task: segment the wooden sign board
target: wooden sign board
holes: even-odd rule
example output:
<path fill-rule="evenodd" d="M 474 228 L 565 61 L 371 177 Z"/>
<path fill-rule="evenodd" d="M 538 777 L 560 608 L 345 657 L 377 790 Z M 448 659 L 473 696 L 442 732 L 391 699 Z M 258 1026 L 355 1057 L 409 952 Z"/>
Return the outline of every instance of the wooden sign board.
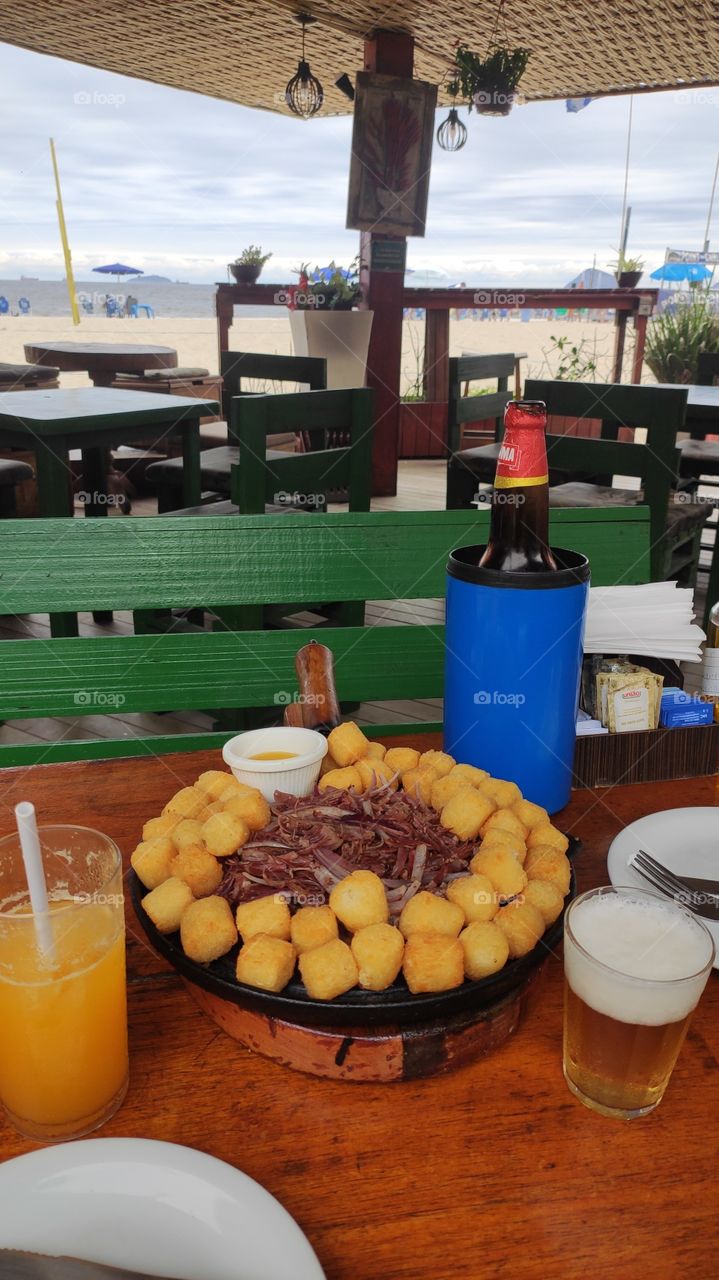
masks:
<path fill-rule="evenodd" d="M 361 72 L 357 76 L 348 200 L 347 227 L 386 234 L 423 236 L 425 231 L 437 87 L 425 82 Z"/>
<path fill-rule="evenodd" d="M 404 275 L 406 266 L 406 256 L 407 250 L 406 239 L 385 239 L 373 238 L 371 242 L 371 256 L 370 263 L 372 272 L 397 272 Z"/>

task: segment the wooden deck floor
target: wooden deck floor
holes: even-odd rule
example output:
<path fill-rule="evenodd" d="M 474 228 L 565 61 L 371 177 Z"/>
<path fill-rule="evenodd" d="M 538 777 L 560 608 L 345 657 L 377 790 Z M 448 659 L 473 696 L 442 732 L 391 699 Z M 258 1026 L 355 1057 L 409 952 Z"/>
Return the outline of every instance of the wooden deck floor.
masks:
<path fill-rule="evenodd" d="M 44 741 L 115 738 L 205 731 L 212 728 L 211 717 L 199 711 L 180 711 L 170 714 L 118 713 L 111 716 L 102 714 L 13 721 L 0 727 L 0 743 L 36 743 Z M 446 466 L 441 460 L 400 462 L 398 493 L 395 497 L 374 500 L 372 510 L 427 510 L 444 508 Z M 443 622 L 444 602 L 439 600 L 418 600 L 409 602 L 380 601 L 367 603 L 366 620 L 369 625 L 403 625 Z M 364 703 L 353 718 L 364 724 L 442 720 L 442 700 L 430 700 L 426 702 Z M 47 614 L 0 618 L 0 639 L 49 638 L 50 630 Z M 130 613 L 116 613 L 112 625 L 98 627 L 90 614 L 80 614 L 79 621 L 81 635 L 96 636 L 133 633 Z M 133 502 L 133 515 L 109 517 L 128 519 L 138 515 L 154 515 L 157 507 L 152 499 L 142 498 Z"/>

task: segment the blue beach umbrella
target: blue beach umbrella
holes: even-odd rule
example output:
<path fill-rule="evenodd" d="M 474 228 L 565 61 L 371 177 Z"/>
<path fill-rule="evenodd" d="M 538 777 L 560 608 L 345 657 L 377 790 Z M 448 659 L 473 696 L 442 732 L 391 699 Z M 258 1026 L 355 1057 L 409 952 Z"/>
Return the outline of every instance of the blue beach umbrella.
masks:
<path fill-rule="evenodd" d="M 144 274 L 142 270 L 134 268 L 118 262 L 101 266 L 91 269 L 96 273 L 111 275 L 115 276 L 119 280 L 123 276 L 138 276 Z"/>
<path fill-rule="evenodd" d="M 670 281 L 677 282 L 685 280 L 694 282 L 701 281 L 711 278 L 712 272 L 704 265 L 700 263 L 666 263 L 651 273 L 650 278 L 661 281 Z"/>

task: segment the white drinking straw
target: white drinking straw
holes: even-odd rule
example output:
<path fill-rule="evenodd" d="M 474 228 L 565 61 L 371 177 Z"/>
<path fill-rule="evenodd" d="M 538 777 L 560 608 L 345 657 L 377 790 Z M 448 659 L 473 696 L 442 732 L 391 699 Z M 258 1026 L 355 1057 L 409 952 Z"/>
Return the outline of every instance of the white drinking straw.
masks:
<path fill-rule="evenodd" d="M 15 814 L 32 909 L 37 946 L 40 952 L 51 964 L 55 963 L 54 944 L 49 912 L 48 898 L 35 810 L 34 805 L 29 802 L 20 802 L 15 807 Z"/>

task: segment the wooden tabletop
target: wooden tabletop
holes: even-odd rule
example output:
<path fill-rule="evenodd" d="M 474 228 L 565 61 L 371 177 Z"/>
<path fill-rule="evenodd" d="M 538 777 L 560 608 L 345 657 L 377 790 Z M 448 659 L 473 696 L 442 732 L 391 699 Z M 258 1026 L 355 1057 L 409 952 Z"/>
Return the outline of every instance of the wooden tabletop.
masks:
<path fill-rule="evenodd" d="M 171 347 L 142 344 L 49 341 L 28 343 L 24 347 L 26 359 L 31 363 L 56 366 L 62 371 L 86 371 L 93 374 L 138 373 L 150 368 L 175 368 L 178 363 L 177 351 Z"/>
<path fill-rule="evenodd" d="M 184 417 L 195 419 L 218 410 L 218 404 L 216 400 L 151 393 L 103 387 L 84 387 L 80 388 L 23 391 L 0 393 L 0 432 L 3 427 L 25 430 L 34 437 L 91 432 L 99 427 L 133 427 L 150 422 L 163 424 L 176 421 Z"/>
<path fill-rule="evenodd" d="M 708 419 L 715 420 L 719 417 L 719 386 L 708 386 L 696 384 L 690 384 L 686 386 L 688 392 L 687 403 L 687 421 L 692 419 L 699 421 Z M 679 384 L 657 384 L 660 388 L 676 390 Z"/>
<path fill-rule="evenodd" d="M 719 1083 L 719 974 L 712 974 L 663 1104 L 648 1117 L 630 1122 L 608 1120 L 585 1109 L 567 1090 L 561 1070 L 562 957 L 549 957 L 533 1006 L 517 1033 L 494 1055 L 441 1078 L 393 1085 L 341 1084 L 300 1075 L 254 1055 L 229 1039 L 199 1012 L 177 978 L 149 949 L 128 905 L 131 1060 L 130 1092 L 122 1109 L 101 1134 L 163 1139 L 196 1147 L 241 1168 L 278 1197 L 306 1232 L 330 1280 L 573 1280 L 599 1277 L 708 1280 L 716 1275 L 719 1226 L 717 1183 Z M 218 752 L 4 770 L 0 782 L 5 832 L 12 829 L 12 806 L 22 798 L 34 801 L 41 821 L 82 822 L 111 834 L 128 857 L 140 834 L 141 824 L 204 768 L 219 766 Z M 717 780 L 707 779 L 576 792 L 557 824 L 585 841 L 576 868 L 581 891 L 606 882 L 607 845 L 626 824 L 645 814 L 670 807 L 717 804 Z M 6 1125 L 0 1128 L 0 1156 L 4 1159 L 32 1148 Z"/>

